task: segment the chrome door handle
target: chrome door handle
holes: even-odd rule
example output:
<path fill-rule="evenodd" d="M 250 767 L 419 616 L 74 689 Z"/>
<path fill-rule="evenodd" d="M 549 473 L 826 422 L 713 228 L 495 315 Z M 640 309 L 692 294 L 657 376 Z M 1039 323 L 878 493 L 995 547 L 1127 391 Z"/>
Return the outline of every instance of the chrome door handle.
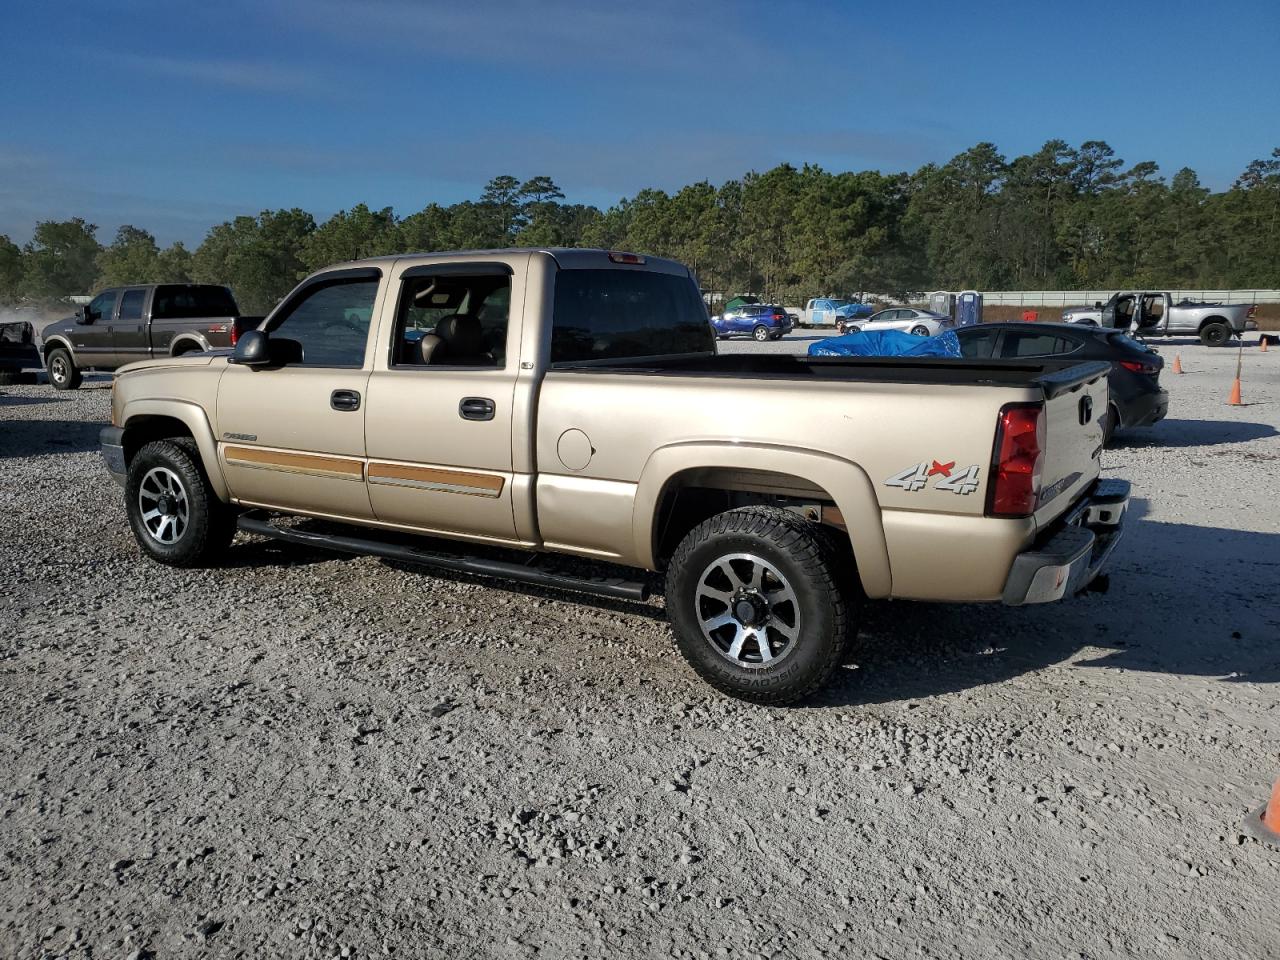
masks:
<path fill-rule="evenodd" d="M 339 411 L 355 411 L 359 409 L 361 400 L 359 392 L 352 390 L 345 390 L 341 389 L 332 391 L 330 400 L 332 409 Z"/>
<path fill-rule="evenodd" d="M 493 420 L 495 413 L 495 406 L 494 401 L 488 398 L 474 397 L 465 397 L 459 402 L 459 415 L 464 419 L 476 421 L 488 421 Z"/>

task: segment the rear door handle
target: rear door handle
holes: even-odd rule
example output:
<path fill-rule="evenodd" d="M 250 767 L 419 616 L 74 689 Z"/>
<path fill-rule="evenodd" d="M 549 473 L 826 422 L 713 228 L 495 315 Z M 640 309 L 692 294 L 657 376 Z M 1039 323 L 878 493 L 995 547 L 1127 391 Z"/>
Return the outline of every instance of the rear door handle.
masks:
<path fill-rule="evenodd" d="M 357 411 L 360 406 L 360 395 L 358 391 L 341 389 L 331 392 L 331 408 L 338 411 Z"/>
<path fill-rule="evenodd" d="M 493 399 L 477 397 L 465 397 L 459 402 L 459 415 L 464 419 L 478 421 L 488 421 L 493 420 L 495 413 L 495 405 Z"/>

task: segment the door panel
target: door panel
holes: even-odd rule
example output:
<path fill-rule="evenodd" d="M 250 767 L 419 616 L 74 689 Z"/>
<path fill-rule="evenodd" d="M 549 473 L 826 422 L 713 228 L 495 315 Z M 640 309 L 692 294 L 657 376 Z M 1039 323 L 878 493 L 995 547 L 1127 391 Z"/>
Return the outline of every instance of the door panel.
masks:
<path fill-rule="evenodd" d="M 515 384 L 515 370 L 456 367 L 376 369 L 370 378 L 365 428 L 367 445 L 369 498 L 377 520 L 422 529 L 510 541 L 517 540 L 512 507 L 512 413 Z M 494 402 L 492 420 L 466 419 L 459 410 L 466 398 L 486 398 Z"/>
<path fill-rule="evenodd" d="M 298 361 L 285 366 L 258 368 L 229 364 L 219 382 L 216 429 L 224 475 L 233 496 L 241 502 L 356 519 L 373 519 L 364 478 L 366 388 L 369 380 L 368 363 L 380 288 L 378 268 L 358 268 L 328 274 L 292 293 L 268 321 L 271 340 L 292 341 Z"/>
<path fill-rule="evenodd" d="M 112 341 L 117 363 L 121 365 L 134 361 L 148 358 L 150 354 L 145 314 L 146 302 L 148 292 L 146 288 L 134 288 L 123 291 L 120 301 L 116 321 L 113 326 Z"/>
<path fill-rule="evenodd" d="M 97 315 L 91 324 L 75 324 L 71 337 L 78 364 L 82 367 L 112 367 L 116 365 L 112 328 L 115 321 L 115 310 L 118 299 L 118 291 L 112 290 L 101 293 L 91 301 L 87 309 Z"/>
<path fill-rule="evenodd" d="M 358 410 L 334 410 L 330 402 L 334 390 L 352 390 L 364 395 L 369 376 L 368 371 L 301 367 L 258 369 L 229 365 L 219 384 L 216 426 L 224 475 L 233 497 L 248 503 L 370 520 L 373 516 L 364 482 L 364 403 Z"/>

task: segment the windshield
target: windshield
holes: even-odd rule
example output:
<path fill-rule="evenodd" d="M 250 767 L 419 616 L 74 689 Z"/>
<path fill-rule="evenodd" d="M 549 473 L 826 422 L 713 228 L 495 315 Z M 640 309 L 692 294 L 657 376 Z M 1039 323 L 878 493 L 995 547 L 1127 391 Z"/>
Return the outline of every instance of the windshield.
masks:
<path fill-rule="evenodd" d="M 560 271 L 556 277 L 550 359 L 553 364 L 570 364 L 596 360 L 714 352 L 714 336 L 704 304 L 694 282 L 687 276 L 620 269 L 612 270 L 572 269 Z"/>

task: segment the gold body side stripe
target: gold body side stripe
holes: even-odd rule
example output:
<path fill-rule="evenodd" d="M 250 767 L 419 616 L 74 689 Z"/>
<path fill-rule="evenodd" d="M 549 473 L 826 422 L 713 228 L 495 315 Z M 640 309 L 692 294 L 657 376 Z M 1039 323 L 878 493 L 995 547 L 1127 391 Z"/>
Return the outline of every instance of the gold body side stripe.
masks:
<path fill-rule="evenodd" d="M 360 481 L 364 479 L 363 462 L 359 460 L 316 454 L 227 445 L 223 449 L 227 464 L 263 469 Z"/>
<path fill-rule="evenodd" d="M 506 479 L 498 475 L 380 462 L 371 462 L 368 467 L 368 479 L 371 484 L 379 484 L 411 487 L 495 498 L 501 495 Z"/>

